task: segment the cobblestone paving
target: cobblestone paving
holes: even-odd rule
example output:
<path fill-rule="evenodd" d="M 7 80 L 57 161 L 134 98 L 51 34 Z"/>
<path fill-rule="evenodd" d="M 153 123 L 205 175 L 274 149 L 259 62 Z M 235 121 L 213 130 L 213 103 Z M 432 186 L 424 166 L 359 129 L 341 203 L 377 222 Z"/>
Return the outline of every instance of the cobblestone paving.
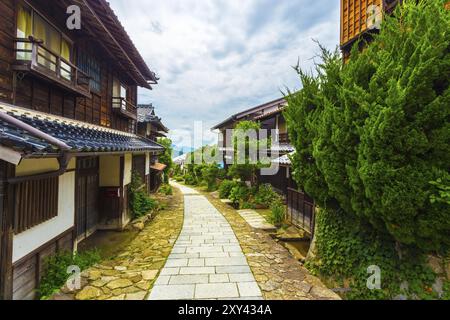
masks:
<path fill-rule="evenodd" d="M 174 183 L 185 195 L 185 215 L 183 229 L 167 261 L 150 294 L 149 300 L 211 299 L 262 299 L 262 295 L 236 237 L 230 225 L 220 212 L 215 209 L 207 199 L 194 190 Z"/>
<path fill-rule="evenodd" d="M 174 195 L 168 209 L 162 211 L 143 229 L 119 255 L 110 260 L 104 261 L 82 273 L 82 289 L 76 292 L 70 292 L 67 288 L 63 288 L 61 293 L 57 294 L 54 299 L 61 300 L 145 300 L 158 275 L 171 251 L 181 229 L 183 221 L 183 198 L 179 190 L 174 190 Z"/>
<path fill-rule="evenodd" d="M 267 232 L 260 230 L 254 229 L 249 225 L 245 221 L 236 211 L 228 205 L 213 197 L 208 193 L 204 193 L 208 199 L 225 217 L 230 224 L 238 239 L 256 280 L 263 293 L 263 297 L 267 300 L 318 300 L 341 299 L 338 295 L 327 287 L 316 277 L 311 275 L 307 269 L 291 256 L 288 250 L 271 238 Z"/>

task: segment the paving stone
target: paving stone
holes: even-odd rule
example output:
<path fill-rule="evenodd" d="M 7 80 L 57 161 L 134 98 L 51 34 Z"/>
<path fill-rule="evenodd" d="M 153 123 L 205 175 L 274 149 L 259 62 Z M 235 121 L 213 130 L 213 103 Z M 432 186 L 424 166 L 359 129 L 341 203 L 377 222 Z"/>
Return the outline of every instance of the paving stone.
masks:
<path fill-rule="evenodd" d="M 200 284 L 196 286 L 195 293 L 195 299 L 204 299 L 227 298 L 238 298 L 239 296 L 237 285 L 232 283 L 216 283 L 212 284 Z"/>
<path fill-rule="evenodd" d="M 76 299 L 79 300 L 91 300 L 97 298 L 101 296 L 102 292 L 100 289 L 91 286 L 87 286 L 81 290 L 76 296 Z"/>
<path fill-rule="evenodd" d="M 209 282 L 209 275 L 205 274 L 207 275 L 183 275 L 171 276 L 170 278 L 169 285 L 193 284 L 205 284 Z"/>
<path fill-rule="evenodd" d="M 206 258 L 205 261 L 205 266 L 219 266 L 217 267 L 224 266 L 248 266 L 247 260 L 243 257 L 230 257 L 226 258 Z"/>
<path fill-rule="evenodd" d="M 225 273 L 229 274 L 240 273 L 250 273 L 251 271 L 249 266 L 227 266 L 223 267 L 216 267 L 216 273 L 221 274 Z"/>
<path fill-rule="evenodd" d="M 221 258 L 230 257 L 230 254 L 227 252 L 208 252 L 204 253 L 200 253 L 200 257 L 203 258 Z"/>
<path fill-rule="evenodd" d="M 133 283 L 131 280 L 127 279 L 119 279 L 111 282 L 106 285 L 109 289 L 113 290 L 118 289 L 130 287 Z"/>
<path fill-rule="evenodd" d="M 144 300 L 147 294 L 146 290 L 141 292 L 138 292 L 134 293 L 126 294 L 125 300 L 138 301 L 140 301 Z"/>
<path fill-rule="evenodd" d="M 189 253 L 191 254 L 184 253 L 178 254 L 180 253 L 172 253 L 169 255 L 169 259 L 192 259 L 199 258 L 200 253 Z"/>
<path fill-rule="evenodd" d="M 159 271 L 160 270 L 144 270 L 146 271 L 142 271 L 142 279 L 147 280 L 151 280 L 155 279 Z"/>
<path fill-rule="evenodd" d="M 180 270 L 180 268 L 163 268 L 163 269 L 160 274 L 160 276 L 175 275 L 179 274 Z"/>
<path fill-rule="evenodd" d="M 188 259 L 173 259 L 169 258 L 167 261 L 165 266 L 169 268 L 174 267 L 186 267 L 188 264 Z"/>
<path fill-rule="evenodd" d="M 214 274 L 215 272 L 215 268 L 213 267 L 182 267 L 184 268 L 180 268 L 180 270 L 179 274 L 182 275 L 189 275 L 208 274 Z"/>
<path fill-rule="evenodd" d="M 230 274 L 228 275 L 230 280 L 230 282 L 251 282 L 255 281 L 255 278 L 252 273 L 239 273 L 237 274 Z"/>
<path fill-rule="evenodd" d="M 149 300 L 179 300 L 194 299 L 195 285 L 169 285 L 161 286 L 157 285 L 159 286 L 154 286 L 149 296 Z"/>
<path fill-rule="evenodd" d="M 260 289 L 255 281 L 251 282 L 246 282 L 238 283 L 238 287 L 240 296 L 243 297 L 248 297 L 261 296 L 262 294 Z"/>
<path fill-rule="evenodd" d="M 201 267 L 205 266 L 205 259 L 189 259 L 188 262 L 188 266 L 191 267 Z"/>
<path fill-rule="evenodd" d="M 173 276 L 168 276 L 160 275 L 155 282 L 154 285 L 168 285 L 171 277 Z"/>
<path fill-rule="evenodd" d="M 227 283 L 231 282 L 227 274 L 212 274 L 210 275 L 209 276 L 209 282 L 212 283 Z"/>

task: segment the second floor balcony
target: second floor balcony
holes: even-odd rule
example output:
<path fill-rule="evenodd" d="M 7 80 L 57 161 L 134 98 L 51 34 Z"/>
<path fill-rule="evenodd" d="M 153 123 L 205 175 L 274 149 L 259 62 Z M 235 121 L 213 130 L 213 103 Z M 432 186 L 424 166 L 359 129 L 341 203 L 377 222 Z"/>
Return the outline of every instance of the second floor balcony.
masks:
<path fill-rule="evenodd" d="M 69 61 L 45 46 L 42 41 L 30 37 L 28 38 L 19 38 L 15 39 L 16 62 L 13 67 L 14 71 L 29 72 L 46 81 L 50 81 L 56 85 L 77 95 L 90 98 L 91 96 L 89 84 L 90 77 Z"/>
<path fill-rule="evenodd" d="M 136 121 L 137 119 L 137 107 L 126 99 L 127 98 L 119 97 L 113 97 L 112 100 L 112 108 L 114 112 L 121 115 Z"/>

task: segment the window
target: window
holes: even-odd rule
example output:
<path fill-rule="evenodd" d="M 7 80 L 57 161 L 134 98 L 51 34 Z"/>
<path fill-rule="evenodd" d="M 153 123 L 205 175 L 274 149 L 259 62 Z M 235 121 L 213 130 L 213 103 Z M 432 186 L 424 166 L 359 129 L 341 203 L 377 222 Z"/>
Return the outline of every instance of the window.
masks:
<path fill-rule="evenodd" d="M 125 86 L 116 78 L 114 78 L 113 81 L 113 97 L 120 98 L 118 97 L 125 99 L 126 101 L 127 95 L 127 90 Z"/>
<path fill-rule="evenodd" d="M 14 231 L 16 235 L 23 232 L 47 221 L 57 216 L 58 212 L 58 195 L 59 177 L 54 177 L 52 178 L 23 182 L 16 185 L 15 190 L 16 205 L 15 206 L 15 222 Z"/>
<path fill-rule="evenodd" d="M 62 57 L 66 62 L 62 61 L 61 64 L 61 71 L 60 76 L 70 81 L 72 73 L 72 67 L 67 63 L 72 61 L 72 45 L 69 40 L 64 37 L 63 34 L 54 27 L 41 16 L 32 9 L 28 7 L 19 4 L 17 15 L 17 38 L 24 41 L 17 41 L 17 53 L 16 58 L 19 60 L 32 60 L 31 54 L 32 46 L 28 39 L 31 36 L 42 42 L 42 48 L 39 48 L 37 63 L 42 66 L 56 72 L 58 63 L 57 56 Z"/>
<path fill-rule="evenodd" d="M 83 52 L 79 52 L 77 64 L 79 68 L 91 78 L 89 83 L 91 90 L 95 91 L 99 94 L 101 91 L 101 69 L 100 65 L 96 59 L 89 55 Z"/>
<path fill-rule="evenodd" d="M 32 12 L 27 8 L 22 7 L 24 6 L 19 6 L 17 16 L 17 38 L 25 39 L 32 35 Z M 18 52 L 17 53 L 17 60 L 31 60 L 31 43 L 19 42 L 17 45 Z"/>
<path fill-rule="evenodd" d="M 146 156 L 144 155 L 140 155 L 136 156 L 133 156 L 132 164 L 132 168 L 133 172 L 139 175 L 142 184 L 146 183 Z"/>
<path fill-rule="evenodd" d="M 127 96 L 127 89 L 117 78 L 113 78 L 113 90 L 112 94 L 113 98 L 113 108 L 121 108 L 125 110 L 127 109 L 127 102 L 126 104 Z"/>

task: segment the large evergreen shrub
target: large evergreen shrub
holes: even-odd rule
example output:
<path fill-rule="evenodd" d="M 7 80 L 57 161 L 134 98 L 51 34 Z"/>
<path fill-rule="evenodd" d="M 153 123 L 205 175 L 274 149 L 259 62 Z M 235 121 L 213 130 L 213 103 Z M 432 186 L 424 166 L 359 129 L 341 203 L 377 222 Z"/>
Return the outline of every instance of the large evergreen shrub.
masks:
<path fill-rule="evenodd" d="M 444 0 L 431 1 L 405 1 L 403 5 L 399 6 L 392 17 L 386 17 L 379 35 L 374 36 L 374 41 L 361 53 L 354 49 L 348 64 L 342 65 L 340 54 L 322 49 L 322 62 L 316 66 L 317 75 L 311 75 L 297 69 L 303 85 L 303 91 L 287 94 L 288 106 L 286 113 L 290 136 L 298 152 L 293 156 L 294 176 L 298 184 L 324 208 L 342 209 L 351 216 L 371 226 L 376 232 L 404 245 L 416 246 L 426 251 L 446 251 L 450 245 L 450 208 L 448 202 L 434 200 L 448 187 L 450 163 L 450 91 L 449 86 L 450 64 L 450 11 L 444 9 Z"/>

